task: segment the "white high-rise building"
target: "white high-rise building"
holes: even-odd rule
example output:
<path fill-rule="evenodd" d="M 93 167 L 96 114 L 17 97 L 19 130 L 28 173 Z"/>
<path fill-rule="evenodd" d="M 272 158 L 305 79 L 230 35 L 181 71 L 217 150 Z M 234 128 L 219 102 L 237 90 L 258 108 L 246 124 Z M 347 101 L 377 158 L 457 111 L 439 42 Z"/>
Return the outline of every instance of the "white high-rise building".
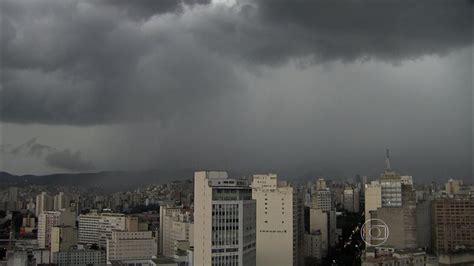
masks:
<path fill-rule="evenodd" d="M 71 226 L 67 226 L 59 225 L 60 226 L 56 226 L 52 227 L 51 232 L 51 253 L 53 253 L 63 251 L 67 251 L 72 247 L 77 245 L 77 230 L 75 227 Z"/>
<path fill-rule="evenodd" d="M 459 180 L 449 179 L 447 183 L 445 185 L 445 190 L 448 195 L 454 195 L 459 194 L 463 185 L 463 181 L 461 180 Z"/>
<path fill-rule="evenodd" d="M 380 182 L 382 193 L 382 207 L 402 207 L 402 180 L 401 176 L 391 169 L 390 158 L 388 149 L 387 148 L 386 167 L 385 171 L 380 177 Z"/>
<path fill-rule="evenodd" d="M 116 213 L 104 213 L 98 214 L 97 211 L 93 211 L 87 214 L 79 215 L 79 243 L 84 244 L 96 244 L 101 247 L 105 247 L 106 243 L 106 239 L 111 237 L 112 231 L 116 230 L 125 231 L 126 229 L 126 217 L 124 214 Z"/>
<path fill-rule="evenodd" d="M 63 192 L 59 192 L 59 194 L 54 196 L 53 201 L 53 210 L 58 211 L 59 211 L 66 208 L 70 203 L 70 197 Z"/>
<path fill-rule="evenodd" d="M 370 219 L 370 211 L 374 211 L 378 208 L 382 207 L 382 188 L 379 182 L 377 181 L 372 181 L 371 183 L 367 184 L 366 183 L 365 192 L 365 214 L 366 220 Z"/>
<path fill-rule="evenodd" d="M 43 249 L 51 246 L 51 238 L 52 228 L 59 225 L 70 226 L 75 227 L 75 217 L 74 212 L 67 210 L 62 212 L 58 211 L 45 211 L 41 213 L 38 219 L 38 232 L 37 236 L 39 248 Z"/>
<path fill-rule="evenodd" d="M 168 257 L 172 257 L 177 255 L 177 249 L 179 245 L 183 245 L 184 241 L 187 241 L 189 246 L 193 246 L 193 225 L 190 212 L 184 210 L 180 207 L 176 207 L 160 206 L 160 254 Z"/>
<path fill-rule="evenodd" d="M 116 260 L 127 260 L 150 259 L 157 255 L 157 248 L 154 235 L 152 231 L 140 231 L 136 232 L 118 231 L 112 231 L 110 237 L 106 241 L 107 260 L 108 262 Z"/>
<path fill-rule="evenodd" d="M 99 228 L 100 220 L 101 216 L 97 213 L 96 209 L 86 214 L 82 214 L 78 216 L 78 229 L 79 233 L 78 238 L 78 242 L 81 244 L 99 244 Z"/>
<path fill-rule="evenodd" d="M 252 185 L 252 197 L 256 200 L 257 208 L 257 217 L 256 238 L 257 242 L 256 253 L 256 261 L 257 265 L 299 265 L 303 253 L 302 246 L 303 242 L 302 205 L 302 199 L 294 188 L 289 185 L 287 181 L 277 181 L 277 176 L 274 174 L 266 175 L 254 175 Z"/>
<path fill-rule="evenodd" d="M 40 214 L 45 211 L 49 211 L 53 210 L 53 198 L 45 192 L 41 192 L 41 193 L 37 195 L 36 200 L 36 205 L 35 203 L 36 209 L 36 215 L 38 218 Z"/>
<path fill-rule="evenodd" d="M 229 178 L 226 172 L 218 171 L 200 171 L 195 173 L 194 182 L 194 265 L 198 266 L 221 265 L 229 265 L 250 266 L 255 265 L 255 253 L 256 239 L 255 241 L 256 210 L 255 200 L 252 199 L 252 191 L 247 180 Z"/>
<path fill-rule="evenodd" d="M 316 190 L 325 190 L 327 187 L 326 181 L 322 178 L 319 178 L 316 182 Z"/>
<path fill-rule="evenodd" d="M 310 233 L 319 232 L 321 241 L 320 246 L 322 254 L 322 256 L 326 256 L 329 246 L 329 216 L 330 212 L 326 212 L 321 209 L 310 208 L 310 223 L 309 225 Z"/>
<path fill-rule="evenodd" d="M 312 208 L 319 208 L 323 210 L 324 211 L 330 211 L 332 208 L 332 197 L 331 192 L 329 188 L 325 188 L 325 189 L 315 191 L 312 195 Z"/>

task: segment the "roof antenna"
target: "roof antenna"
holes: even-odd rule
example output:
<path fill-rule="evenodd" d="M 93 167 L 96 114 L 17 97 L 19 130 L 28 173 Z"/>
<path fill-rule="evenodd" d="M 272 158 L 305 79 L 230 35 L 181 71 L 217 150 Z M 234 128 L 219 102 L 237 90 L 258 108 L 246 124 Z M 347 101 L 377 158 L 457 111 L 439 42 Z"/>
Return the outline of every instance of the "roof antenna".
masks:
<path fill-rule="evenodd" d="M 386 166 L 386 170 L 389 171 L 391 170 L 390 159 L 390 155 L 388 147 L 386 150 L 386 161 L 385 159 Z"/>

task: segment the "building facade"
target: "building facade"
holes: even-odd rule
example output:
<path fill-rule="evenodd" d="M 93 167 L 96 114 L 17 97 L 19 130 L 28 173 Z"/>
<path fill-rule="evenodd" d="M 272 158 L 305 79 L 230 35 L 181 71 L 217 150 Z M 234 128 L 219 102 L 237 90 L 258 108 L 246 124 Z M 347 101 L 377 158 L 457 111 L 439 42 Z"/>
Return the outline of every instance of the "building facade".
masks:
<path fill-rule="evenodd" d="M 157 252 L 157 248 L 154 235 L 152 231 L 140 231 L 136 232 L 118 231 L 112 231 L 111 237 L 106 240 L 107 261 L 122 260 L 145 259 L 150 259 L 156 256 Z"/>
<path fill-rule="evenodd" d="M 248 180 L 229 178 L 226 172 L 218 171 L 200 171 L 195 173 L 194 182 L 194 265 L 198 266 L 219 265 L 255 265 L 256 251 L 255 253 L 256 239 L 255 231 L 256 221 L 256 209 L 255 200 L 252 199 L 252 192 Z"/>
<path fill-rule="evenodd" d="M 278 181 L 276 174 L 269 174 L 267 175 L 254 175 L 252 185 L 252 198 L 256 200 L 257 208 L 257 218 L 256 237 L 257 245 L 256 250 L 257 254 L 256 259 L 257 265 L 299 265 L 303 252 L 302 248 L 303 236 L 301 229 L 303 225 L 299 222 L 303 220 L 302 199 L 298 192 L 285 181 Z"/>

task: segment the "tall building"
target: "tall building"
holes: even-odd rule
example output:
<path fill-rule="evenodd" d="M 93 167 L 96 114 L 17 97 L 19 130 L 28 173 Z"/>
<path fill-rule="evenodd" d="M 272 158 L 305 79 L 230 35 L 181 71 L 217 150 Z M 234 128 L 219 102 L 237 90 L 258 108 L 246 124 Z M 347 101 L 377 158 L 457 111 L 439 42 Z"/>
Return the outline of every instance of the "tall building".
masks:
<path fill-rule="evenodd" d="M 317 231 L 304 235 L 304 256 L 306 257 L 310 257 L 315 258 L 320 261 L 323 257 L 323 249 L 321 245 L 322 241 L 322 236 L 320 232 Z"/>
<path fill-rule="evenodd" d="M 402 207 L 402 181 L 401 176 L 391 169 L 389 150 L 387 148 L 386 167 L 385 171 L 380 177 L 380 183 L 382 191 L 382 207 Z"/>
<path fill-rule="evenodd" d="M 72 247 L 77 245 L 77 230 L 75 227 L 71 226 L 59 225 L 60 226 L 56 226 L 52 227 L 51 232 L 51 253 L 53 253 L 63 251 L 67 251 Z"/>
<path fill-rule="evenodd" d="M 38 218 L 40 214 L 45 211 L 49 211 L 53 210 L 53 198 L 45 192 L 41 192 L 36 198 L 36 215 Z"/>
<path fill-rule="evenodd" d="M 92 211 L 91 213 L 79 215 L 79 243 L 84 244 L 96 244 L 101 247 L 106 247 L 106 239 L 111 237 L 113 230 L 127 231 L 126 222 L 127 218 L 124 214 L 116 213 L 104 213 L 98 214 L 97 211 Z"/>
<path fill-rule="evenodd" d="M 321 209 L 310 208 L 310 233 L 318 232 L 319 235 L 320 233 L 320 239 L 321 241 L 319 245 L 320 247 L 322 256 L 326 256 L 327 253 L 329 248 L 329 212 L 326 212 Z"/>
<path fill-rule="evenodd" d="M 333 205 L 332 202 L 332 197 L 331 192 L 329 188 L 325 188 L 325 189 L 315 191 L 312 195 L 312 208 L 319 208 L 325 211 L 329 211 L 331 210 Z"/>
<path fill-rule="evenodd" d="M 256 242 L 255 230 L 256 220 L 256 207 L 255 200 L 252 199 L 252 191 L 248 184 L 248 180 L 229 178 L 226 172 L 218 171 L 200 171 L 194 174 L 194 265 L 200 266 L 217 265 L 256 265 L 255 258 L 256 254 L 255 250 Z"/>
<path fill-rule="evenodd" d="M 390 168 L 390 158 L 387 150 L 386 169 L 378 181 L 374 181 L 370 184 L 366 185 L 365 196 L 365 208 L 366 226 L 365 231 L 369 233 L 369 229 L 378 226 L 382 226 L 382 222 L 388 227 L 389 231 L 388 236 L 384 233 L 382 237 L 370 239 L 370 234 L 366 234 L 366 241 L 374 245 L 382 245 L 392 247 L 398 249 L 408 248 L 412 249 L 418 247 L 417 236 L 417 218 L 416 193 L 412 184 L 412 178 L 407 176 L 403 178 Z M 376 220 L 367 221 L 371 219 L 378 219 Z"/>
<path fill-rule="evenodd" d="M 461 190 L 463 185 L 463 181 L 461 180 L 457 180 L 449 179 L 447 183 L 445 185 L 445 190 L 448 195 L 454 195 L 459 194 Z"/>
<path fill-rule="evenodd" d="M 58 212 L 60 211 L 45 211 L 40 214 L 38 221 L 38 235 L 37 233 L 38 244 L 40 248 L 49 248 L 51 245 L 51 238 L 52 228 L 59 225 L 70 226 L 75 227 L 75 216 L 72 212 L 68 211 Z"/>
<path fill-rule="evenodd" d="M 327 187 L 326 181 L 322 178 L 318 178 L 318 180 L 316 182 L 316 188 L 317 192 L 319 190 L 325 190 Z"/>
<path fill-rule="evenodd" d="M 112 232 L 115 230 L 125 231 L 126 229 L 126 217 L 124 214 L 118 213 L 102 213 L 101 215 L 100 222 L 98 227 L 99 243 L 99 247 L 105 247 L 106 245 L 106 240 L 108 239 L 112 236 Z"/>
<path fill-rule="evenodd" d="M 437 254 L 447 254 L 464 249 L 474 249 L 474 197 L 457 197 L 455 198 L 445 198 L 435 199 L 432 203 L 432 220 L 433 248 Z"/>
<path fill-rule="evenodd" d="M 193 229 L 192 216 L 190 212 L 185 210 L 181 207 L 160 206 L 160 251 L 159 253 L 165 256 L 170 257 L 177 255 L 179 245 L 183 245 L 186 240 L 189 246 L 193 246 Z"/>
<path fill-rule="evenodd" d="M 365 192 L 365 220 L 367 220 L 371 219 L 370 214 L 371 211 L 375 211 L 378 208 L 382 207 L 382 188 L 379 182 L 377 181 L 372 181 L 371 183 L 367 184 L 366 183 Z"/>
<path fill-rule="evenodd" d="M 68 207 L 66 206 L 69 206 L 71 198 L 63 192 L 59 192 L 59 194 L 54 196 L 53 201 L 53 210 L 58 211 L 59 211 Z"/>
<path fill-rule="evenodd" d="M 8 190 L 7 209 L 8 210 L 17 210 L 18 208 L 17 203 L 18 205 L 18 193 L 19 191 L 17 187 L 10 187 Z"/>
<path fill-rule="evenodd" d="M 107 239 L 106 242 L 107 261 L 122 260 L 146 259 L 150 259 L 157 254 L 155 238 L 152 231 L 129 232 L 125 231 L 112 231 L 110 238 Z"/>
<path fill-rule="evenodd" d="M 97 213 L 96 209 L 86 214 L 79 215 L 78 220 L 78 232 L 79 230 L 78 239 L 79 244 L 94 244 L 99 245 L 99 230 L 100 220 L 101 216 Z"/>
<path fill-rule="evenodd" d="M 270 174 L 266 175 L 254 175 L 252 185 L 252 197 L 256 200 L 257 210 L 256 243 L 256 261 L 257 265 L 300 265 L 303 252 L 303 241 L 304 241 L 301 221 L 303 220 L 302 197 L 298 192 L 285 181 L 278 181 L 276 174 Z"/>
<path fill-rule="evenodd" d="M 389 229 L 389 233 L 387 238 L 383 245 L 399 249 L 407 248 L 412 249 L 417 247 L 416 232 L 416 204 L 413 197 L 413 201 L 401 207 L 383 207 L 371 212 L 371 218 L 383 220 Z M 381 243 L 376 241 L 370 241 L 374 244 Z"/>
<path fill-rule="evenodd" d="M 348 188 L 344 189 L 343 203 L 344 209 L 348 211 L 349 212 L 355 212 L 354 207 L 355 204 L 354 199 L 354 189 L 352 188 Z"/>

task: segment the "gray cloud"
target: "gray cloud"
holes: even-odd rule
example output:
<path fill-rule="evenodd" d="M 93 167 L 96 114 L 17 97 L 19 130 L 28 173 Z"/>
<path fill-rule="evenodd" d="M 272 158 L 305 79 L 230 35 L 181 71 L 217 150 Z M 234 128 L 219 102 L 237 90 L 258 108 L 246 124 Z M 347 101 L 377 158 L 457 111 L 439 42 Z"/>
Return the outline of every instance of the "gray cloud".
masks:
<path fill-rule="evenodd" d="M 68 149 L 60 150 L 51 146 L 39 143 L 37 137 L 34 137 L 19 145 L 0 145 L 2 155 L 12 155 L 16 157 L 33 157 L 44 161 L 47 166 L 68 171 L 85 171 L 94 169 L 92 162 L 83 159 L 81 151 L 72 151 Z"/>
<path fill-rule="evenodd" d="M 164 13 L 173 12 L 183 12 L 185 6 L 201 5 L 208 4 L 212 1 L 210 0 L 162 0 L 158 1 L 154 0 L 138 0 L 134 1 L 122 0 L 102 0 L 100 2 L 110 6 L 111 8 L 117 7 L 122 9 L 126 11 L 126 14 L 136 18 L 141 19 L 145 17 Z"/>
<path fill-rule="evenodd" d="M 95 160 L 107 158 L 103 168 L 114 169 L 124 166 L 140 168 L 169 167 L 190 167 L 256 169 L 294 169 L 318 174 L 356 171 L 378 173 L 383 162 L 384 147 L 391 146 L 399 163 L 412 173 L 428 176 L 456 174 L 464 177 L 471 163 L 471 151 L 465 148 L 471 141 L 471 77 L 472 21 L 472 1 L 404 0 L 361 1 L 355 0 L 328 1 L 244 0 L 233 6 L 211 4 L 207 1 L 150 1 L 4 0 L 1 37 L 3 78 L 0 91 L 0 112 L 2 121 L 20 126 L 47 125 L 44 134 L 72 124 L 82 139 L 72 150 L 57 150 L 48 157 L 49 165 L 58 169 L 90 169 L 90 162 L 82 158 L 82 145 L 98 149 Z"/>
<path fill-rule="evenodd" d="M 431 1 L 369 0 L 365 1 L 351 0 L 336 1 L 326 0 L 311 1 L 299 0 L 276 1 L 272 0 L 258 0 L 259 19 L 265 24 L 276 30 L 271 36 L 280 36 L 270 45 L 264 44 L 255 51 L 269 61 L 278 61 L 282 54 L 306 56 L 311 55 L 315 61 L 328 60 L 350 60 L 374 58 L 395 62 L 407 59 L 417 58 L 424 55 L 441 54 L 446 54 L 456 49 L 468 46 L 472 43 L 472 0 L 456 0 L 452 1 L 436 0 Z"/>
<path fill-rule="evenodd" d="M 42 1 L 16 0 L 3 2 L 6 16 L 2 20 L 6 30 L 2 31 L 4 76 L 0 110 L 3 121 L 23 123 L 63 124 L 82 125 L 152 120 L 165 121 L 178 113 L 199 111 L 202 105 L 217 100 L 211 97 L 233 90 L 244 90 L 246 86 L 235 73 L 235 68 L 244 68 L 251 73 L 259 73 L 258 66 L 280 64 L 294 58 L 303 64 L 339 60 L 348 61 L 373 58 L 394 62 L 434 54 L 443 54 L 471 44 L 471 1 L 404 1 L 386 0 L 382 3 L 373 1 L 364 2 L 347 0 L 336 3 L 332 1 L 241 1 L 237 6 L 213 5 L 205 1 L 69 1 L 49 0 Z"/>
<path fill-rule="evenodd" d="M 35 137 L 31 139 L 20 145 L 13 147 L 6 147 L 2 149 L 2 152 L 14 155 L 33 156 L 38 158 L 43 156 L 43 154 L 54 151 L 54 148 L 50 146 L 41 144 L 39 143 L 38 142 L 36 137 Z"/>
<path fill-rule="evenodd" d="M 45 158 L 45 162 L 51 167 L 58 169 L 70 171 L 88 171 L 94 169 L 93 164 L 89 161 L 84 160 L 80 151 L 73 152 L 67 149 L 65 150 L 59 151 L 48 154 Z"/>

